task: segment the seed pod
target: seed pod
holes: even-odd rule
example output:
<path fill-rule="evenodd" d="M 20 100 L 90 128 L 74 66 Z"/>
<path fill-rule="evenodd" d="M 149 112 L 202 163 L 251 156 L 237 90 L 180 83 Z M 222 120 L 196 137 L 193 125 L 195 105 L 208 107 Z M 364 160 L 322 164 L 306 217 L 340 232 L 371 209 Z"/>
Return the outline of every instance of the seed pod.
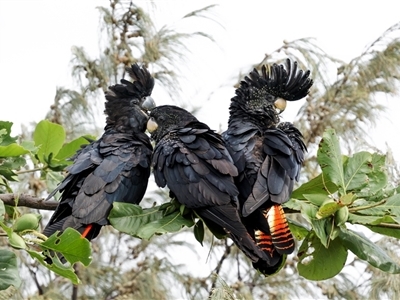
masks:
<path fill-rule="evenodd" d="M 339 226 L 343 224 L 348 220 L 349 212 L 348 207 L 346 206 L 344 206 L 338 210 L 335 214 L 335 223 L 338 227 Z"/>
<path fill-rule="evenodd" d="M 13 231 L 18 232 L 19 232 L 30 229 L 32 230 L 36 230 L 38 228 L 40 219 L 41 219 L 41 215 L 39 214 L 28 213 L 23 215 L 17 219 L 14 223 L 12 227 Z"/>
<path fill-rule="evenodd" d="M 20 249 L 24 249 L 26 248 L 26 244 L 22 237 L 17 234 L 16 232 L 12 232 L 10 237 L 9 238 L 9 243 L 13 248 Z"/>
<path fill-rule="evenodd" d="M 340 207 L 338 203 L 334 200 L 332 199 L 329 199 L 325 200 L 319 209 L 316 215 L 317 218 L 320 219 L 328 217 L 334 214 Z"/>

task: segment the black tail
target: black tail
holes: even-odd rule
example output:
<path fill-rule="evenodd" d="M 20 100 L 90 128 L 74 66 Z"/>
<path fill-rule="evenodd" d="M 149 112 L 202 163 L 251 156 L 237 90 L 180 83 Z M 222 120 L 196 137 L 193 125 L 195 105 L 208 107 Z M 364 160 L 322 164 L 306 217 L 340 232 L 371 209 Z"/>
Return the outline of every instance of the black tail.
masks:
<path fill-rule="evenodd" d="M 240 220 L 237 210 L 233 205 L 229 204 L 229 205 L 209 207 L 202 209 L 196 210 L 197 214 L 204 219 L 206 224 L 210 222 L 222 228 L 233 241 L 242 252 L 254 262 L 256 262 L 260 260 L 264 260 L 268 261 L 268 259 L 264 253 L 256 244 Z"/>

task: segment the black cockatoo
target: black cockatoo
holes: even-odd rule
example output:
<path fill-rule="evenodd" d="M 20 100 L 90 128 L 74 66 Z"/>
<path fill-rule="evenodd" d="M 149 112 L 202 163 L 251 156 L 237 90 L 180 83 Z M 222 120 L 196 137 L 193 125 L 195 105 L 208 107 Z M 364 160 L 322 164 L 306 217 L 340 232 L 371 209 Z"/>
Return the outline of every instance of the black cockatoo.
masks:
<path fill-rule="evenodd" d="M 281 204 L 289 200 L 293 189 L 294 181 L 299 179 L 299 174 L 306 149 L 301 133 L 293 124 L 287 122 L 281 123 L 279 114 L 286 108 L 286 100 L 291 101 L 298 100 L 306 96 L 313 83 L 309 77 L 310 71 L 303 72 L 297 68 L 297 62 L 292 63 L 288 58 L 285 65 L 262 66 L 260 74 L 255 68 L 250 74 L 244 78 L 231 101 L 228 128 L 222 135 L 236 167 L 238 168 L 239 175 L 234 179 L 239 191 L 239 199 L 243 221 L 248 231 L 268 256 L 270 261 L 266 264 L 260 262 L 252 265 L 266 275 L 273 274 L 281 268 L 285 255 L 293 252 L 295 245 Z"/>
<path fill-rule="evenodd" d="M 96 237 L 103 226 L 108 224 L 108 216 L 114 201 L 137 204 L 141 201 L 145 193 L 150 175 L 152 148 L 150 138 L 145 134 L 148 116 L 146 111 L 156 106 L 150 95 L 154 86 L 154 79 L 146 69 L 134 64 L 126 70 L 134 82 L 122 79 L 121 84 L 111 85 L 105 95 L 106 100 L 105 104 L 106 124 L 104 133 L 100 138 L 79 150 L 73 158 L 73 164 L 66 169 L 68 173 L 66 177 L 48 197 L 52 198 L 58 191 L 62 194 L 59 205 L 42 233 L 49 236 L 57 231 L 62 231 L 69 227 L 76 229 L 85 237 L 90 240 Z"/>
<path fill-rule="evenodd" d="M 205 124 L 200 122 L 190 112 L 175 106 L 166 105 L 157 107 L 151 111 L 147 128 L 156 143 L 153 154 L 152 163 L 155 180 L 158 186 L 163 187 L 167 186 L 170 191 L 170 196 L 196 213 L 210 227 L 226 233 L 243 252 L 254 262 L 267 259 L 265 254 L 258 247 L 241 222 L 238 209 L 238 190 L 234 182 L 233 177 L 238 175 L 237 171 L 220 135 L 216 133 Z"/>

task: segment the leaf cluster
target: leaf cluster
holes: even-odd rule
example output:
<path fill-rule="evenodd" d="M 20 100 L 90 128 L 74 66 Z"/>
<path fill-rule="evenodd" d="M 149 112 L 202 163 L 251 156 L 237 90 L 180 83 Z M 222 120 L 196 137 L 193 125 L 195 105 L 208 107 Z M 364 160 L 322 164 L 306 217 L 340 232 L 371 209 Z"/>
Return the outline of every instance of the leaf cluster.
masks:
<path fill-rule="evenodd" d="M 353 252 L 360 259 L 385 272 L 396 274 L 400 273 L 400 266 L 381 249 L 361 232 L 350 229 L 347 224 L 353 224 L 362 225 L 382 235 L 400 237 L 400 199 L 396 188 L 389 184 L 385 168 L 385 156 L 378 154 L 366 152 L 359 152 L 351 156 L 342 155 L 340 150 L 338 137 L 333 129 L 329 129 L 324 132 L 318 150 L 317 159 L 323 173 L 301 186 L 293 192 L 291 201 L 286 204 L 290 209 L 301 212 L 308 225 L 291 224 L 291 228 L 296 236 L 303 240 L 298 253 L 299 260 L 298 267 L 299 274 L 310 280 L 321 280 L 333 277 L 341 271 L 347 259 L 348 251 Z"/>

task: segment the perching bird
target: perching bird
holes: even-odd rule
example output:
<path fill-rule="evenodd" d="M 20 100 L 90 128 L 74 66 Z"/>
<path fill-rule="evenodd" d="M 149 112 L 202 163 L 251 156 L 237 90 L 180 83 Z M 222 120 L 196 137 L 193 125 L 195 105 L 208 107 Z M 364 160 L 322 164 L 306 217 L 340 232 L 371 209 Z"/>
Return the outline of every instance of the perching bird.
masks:
<path fill-rule="evenodd" d="M 200 122 L 190 112 L 175 106 L 166 105 L 157 107 L 151 111 L 147 128 L 156 143 L 153 154 L 152 163 L 156 183 L 160 187 L 169 187 L 171 197 L 195 212 L 207 225 L 226 233 L 243 252 L 254 262 L 266 259 L 265 254 L 257 246 L 241 222 L 239 214 L 237 201 L 238 191 L 233 179 L 238 173 L 220 135 L 216 133 L 205 124 Z"/>
<path fill-rule="evenodd" d="M 154 86 L 154 79 L 146 69 L 134 64 L 126 70 L 134 82 L 122 79 L 121 84 L 111 85 L 105 95 L 105 112 L 107 116 L 105 130 L 101 137 L 78 151 L 73 158 L 73 164 L 67 168 L 68 175 L 48 197 L 54 196 L 58 192 L 62 193 L 59 205 L 42 233 L 49 236 L 57 231 L 62 231 L 69 227 L 76 229 L 89 240 L 95 238 L 99 233 L 102 226 L 109 224 L 107 219 L 114 201 L 138 204 L 142 199 L 146 190 L 150 173 L 152 149 L 150 139 L 145 133 L 148 116 L 144 110 L 152 109 L 156 105 L 150 95 Z"/>
<path fill-rule="evenodd" d="M 267 253 L 270 260 L 268 264 L 257 263 L 253 266 L 266 275 L 272 274 L 279 270 L 287 254 L 292 253 L 295 246 L 293 237 L 291 233 L 281 204 L 289 200 L 293 189 L 294 181 L 298 179 L 306 148 L 299 131 L 291 122 L 279 123 L 280 118 L 279 114 L 286 108 L 286 100 L 291 101 L 298 100 L 306 96 L 313 83 L 309 77 L 310 71 L 303 72 L 297 68 L 297 62 L 292 63 L 288 58 L 285 65 L 262 66 L 260 74 L 255 68 L 250 74 L 244 78 L 231 101 L 228 128 L 222 135 L 228 149 L 240 175 L 234 179 L 239 191 L 239 199 L 244 224 L 259 246 Z"/>

